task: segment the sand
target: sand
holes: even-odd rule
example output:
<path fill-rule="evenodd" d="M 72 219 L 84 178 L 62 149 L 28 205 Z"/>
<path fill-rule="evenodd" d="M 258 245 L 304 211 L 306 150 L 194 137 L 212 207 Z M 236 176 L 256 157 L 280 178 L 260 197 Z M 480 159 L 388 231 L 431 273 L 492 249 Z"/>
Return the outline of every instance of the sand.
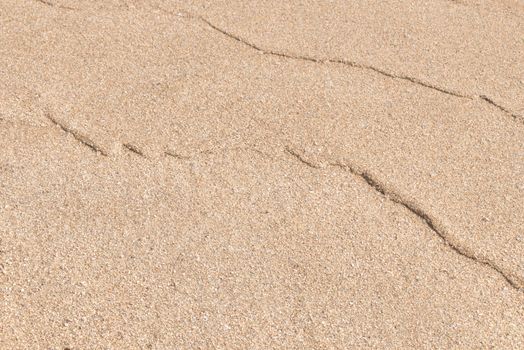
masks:
<path fill-rule="evenodd" d="M 524 5 L 521 0 L 357 1 L 261 1 L 5 0 L 0 3 L 0 349 L 515 349 L 524 348 L 524 31 Z"/>

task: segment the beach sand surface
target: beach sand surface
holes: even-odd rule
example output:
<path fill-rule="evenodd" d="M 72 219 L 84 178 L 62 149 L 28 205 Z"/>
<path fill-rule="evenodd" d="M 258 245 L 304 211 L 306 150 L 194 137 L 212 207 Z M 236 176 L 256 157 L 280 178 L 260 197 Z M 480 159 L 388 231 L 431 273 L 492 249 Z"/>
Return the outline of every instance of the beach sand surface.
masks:
<path fill-rule="evenodd" d="M 519 0 L 461 1 L 257 1 L 7 0 L 0 2 L 0 349 L 485 349 L 516 349 L 524 347 L 524 86 L 524 4 Z"/>

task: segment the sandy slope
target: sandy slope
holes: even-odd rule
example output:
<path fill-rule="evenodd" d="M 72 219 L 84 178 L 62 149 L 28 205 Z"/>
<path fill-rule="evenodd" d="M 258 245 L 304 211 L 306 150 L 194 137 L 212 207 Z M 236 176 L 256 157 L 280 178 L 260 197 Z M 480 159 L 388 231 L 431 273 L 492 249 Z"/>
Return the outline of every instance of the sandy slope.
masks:
<path fill-rule="evenodd" d="M 0 348 L 116 348 L 331 349 L 346 348 L 519 348 L 524 346 L 524 107 L 524 10 L 520 1 L 335 2 L 217 1 L 12 1 L 0 3 Z"/>

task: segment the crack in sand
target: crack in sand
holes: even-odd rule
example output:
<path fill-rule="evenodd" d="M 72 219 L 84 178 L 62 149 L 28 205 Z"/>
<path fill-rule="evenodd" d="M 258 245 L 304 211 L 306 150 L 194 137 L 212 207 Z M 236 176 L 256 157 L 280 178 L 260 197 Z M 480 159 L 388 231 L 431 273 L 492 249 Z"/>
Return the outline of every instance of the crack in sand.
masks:
<path fill-rule="evenodd" d="M 75 8 L 58 4 L 45 0 L 33 0 L 35 1 L 50 7 L 54 7 L 66 10 L 75 11 L 79 9 Z"/>
<path fill-rule="evenodd" d="M 485 95 L 481 95 L 478 97 L 482 100 L 495 107 L 514 118 L 517 122 L 524 123 L 524 119 L 523 117 L 511 112 L 506 108 L 495 102 L 492 99 Z"/>
<path fill-rule="evenodd" d="M 79 142 L 94 152 L 102 155 L 107 157 L 108 155 L 102 148 L 97 145 L 90 139 L 86 136 L 80 133 L 79 132 L 68 127 L 54 118 L 48 113 L 45 113 L 45 116 L 55 125 L 59 127 L 66 133 L 71 135 Z"/>
<path fill-rule="evenodd" d="M 130 143 L 124 143 L 122 146 L 126 149 L 135 154 L 141 157 L 146 158 L 143 152 L 136 146 Z"/>
<path fill-rule="evenodd" d="M 511 287 L 517 291 L 524 292 L 524 280 L 507 271 L 488 258 L 480 256 L 464 247 L 454 240 L 452 236 L 428 214 L 416 204 L 405 199 L 393 190 L 389 189 L 372 175 L 368 171 L 359 169 L 355 165 L 338 163 L 329 163 L 328 166 L 341 168 L 358 177 L 382 196 L 387 199 L 405 208 L 420 219 L 427 227 L 441 239 L 443 243 L 456 253 L 478 264 L 480 264 L 491 269 L 504 279 Z M 300 153 L 288 147 L 284 150 L 301 163 L 309 167 L 316 169 L 321 169 L 323 167 L 308 160 Z"/>
<path fill-rule="evenodd" d="M 503 268 L 488 258 L 480 256 L 457 243 L 449 233 L 418 205 L 405 199 L 393 190 L 389 189 L 366 170 L 361 169 L 355 165 L 343 163 L 329 163 L 320 165 L 310 161 L 299 152 L 288 146 L 285 146 L 283 151 L 305 166 L 318 170 L 327 167 L 336 167 L 347 171 L 353 175 L 359 178 L 383 197 L 405 208 L 418 218 L 434 233 L 441 239 L 443 243 L 456 253 L 476 263 L 489 268 L 503 278 L 511 287 L 517 291 L 524 292 L 524 280 Z M 194 159 L 196 155 L 205 155 L 222 154 L 226 152 L 237 151 L 243 151 L 254 152 L 266 158 L 273 159 L 271 155 L 259 150 L 255 147 L 240 147 L 226 148 L 215 150 L 206 150 L 200 151 L 191 156 L 183 155 L 171 150 L 167 150 L 163 152 L 164 155 L 178 160 L 185 160 Z M 72 135 L 76 140 L 96 153 L 107 157 L 109 155 L 88 138 L 69 128 L 56 120 L 47 112 L 46 117 L 55 125 L 59 127 L 66 133 Z M 145 159 L 146 157 L 142 151 L 132 144 L 124 142 L 123 147 Z"/>
<path fill-rule="evenodd" d="M 185 156 L 170 150 L 168 150 L 164 152 L 165 155 L 176 159 L 179 160 L 187 160 L 191 158 L 189 156 Z"/>
<path fill-rule="evenodd" d="M 374 66 L 362 64 L 357 62 L 340 59 L 333 59 L 329 58 L 325 59 L 317 58 L 310 56 L 297 55 L 271 50 L 262 49 L 262 48 L 240 37 L 218 27 L 205 18 L 200 16 L 189 15 L 190 18 L 196 18 L 208 25 L 211 28 L 234 40 L 243 44 L 263 54 L 281 57 L 289 59 L 305 61 L 323 64 L 329 63 L 334 64 L 339 64 L 359 69 L 370 70 L 382 75 L 390 78 L 403 80 L 453 96 L 461 98 L 466 98 L 470 99 L 473 97 L 430 84 L 413 77 L 391 73 Z"/>
<path fill-rule="evenodd" d="M 504 107 L 495 103 L 489 98 L 482 94 L 480 95 L 469 94 L 455 91 L 423 81 L 418 78 L 396 73 L 389 72 L 381 68 L 375 66 L 342 59 L 328 58 L 318 58 L 311 56 L 300 55 L 287 53 L 274 50 L 265 49 L 260 46 L 226 30 L 219 27 L 204 17 L 192 14 L 185 11 L 179 11 L 179 17 L 184 17 L 197 20 L 213 30 L 262 54 L 295 60 L 310 62 L 320 64 L 337 64 L 359 69 L 372 71 L 383 76 L 393 79 L 402 80 L 442 93 L 459 98 L 470 99 L 476 98 L 495 106 L 500 110 L 514 119 L 524 124 L 524 120 Z M 158 5 L 157 9 L 167 14 L 174 16 L 174 13 L 159 6 Z"/>

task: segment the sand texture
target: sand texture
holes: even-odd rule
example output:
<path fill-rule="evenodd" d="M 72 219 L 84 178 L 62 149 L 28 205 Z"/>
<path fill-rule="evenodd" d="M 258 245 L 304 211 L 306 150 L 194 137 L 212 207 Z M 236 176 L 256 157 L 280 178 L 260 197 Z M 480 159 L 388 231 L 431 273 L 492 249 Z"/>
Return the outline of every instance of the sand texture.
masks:
<path fill-rule="evenodd" d="M 524 349 L 524 2 L 518 0 L 345 1 L 57 0 L 1 0 L 0 5 L 0 349 Z"/>

